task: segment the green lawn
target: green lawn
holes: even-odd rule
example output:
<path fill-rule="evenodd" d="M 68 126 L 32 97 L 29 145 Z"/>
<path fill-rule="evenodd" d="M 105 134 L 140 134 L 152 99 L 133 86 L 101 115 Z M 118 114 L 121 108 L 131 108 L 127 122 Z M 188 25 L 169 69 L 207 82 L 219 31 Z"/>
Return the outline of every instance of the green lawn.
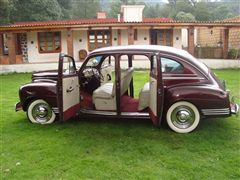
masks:
<path fill-rule="evenodd" d="M 92 119 L 72 120 L 66 123 L 57 122 L 51 125 L 38 125 L 29 123 L 24 112 L 14 112 L 14 105 L 18 100 L 18 89 L 19 85 L 30 81 L 31 74 L 12 74 L 0 76 L 1 83 L 0 87 L 1 115 L 0 123 L 1 127 L 1 175 L 2 179 L 240 179 L 240 121 L 236 117 L 212 119 L 203 120 L 197 129 L 193 132 L 189 134 L 178 134 L 173 132 L 166 127 L 155 128 L 149 120 L 118 120 Z M 229 88 L 233 94 L 239 97 L 240 70 L 215 70 L 215 73 L 221 78 L 227 80 Z M 135 75 L 135 82 L 138 78 L 144 81 L 148 78 L 138 71 Z M 140 88 L 139 84 L 135 91 Z"/>

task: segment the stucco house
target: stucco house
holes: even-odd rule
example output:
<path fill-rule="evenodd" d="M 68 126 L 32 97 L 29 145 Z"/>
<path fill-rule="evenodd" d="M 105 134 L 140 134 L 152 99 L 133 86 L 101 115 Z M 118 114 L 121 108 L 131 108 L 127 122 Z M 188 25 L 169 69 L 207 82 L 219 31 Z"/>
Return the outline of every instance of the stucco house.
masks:
<path fill-rule="evenodd" d="M 0 26 L 0 64 L 38 63 L 54 62 L 58 61 L 58 57 L 60 52 L 66 53 L 74 57 L 78 61 L 84 60 L 83 59 L 84 52 L 88 52 L 100 47 L 137 44 L 154 44 L 170 46 L 178 48 L 184 48 L 194 55 L 194 49 L 196 45 L 196 29 L 201 28 L 210 28 L 217 27 L 223 30 L 223 51 L 226 55 L 228 48 L 228 28 L 240 28 L 240 23 L 232 21 L 218 22 L 185 22 L 175 21 L 169 18 L 143 18 L 142 14 L 144 7 L 143 5 L 126 5 L 121 7 L 122 14 L 115 18 L 107 18 L 105 12 L 99 12 L 96 19 L 65 20 L 61 21 L 35 22 L 20 22 L 4 26 Z"/>

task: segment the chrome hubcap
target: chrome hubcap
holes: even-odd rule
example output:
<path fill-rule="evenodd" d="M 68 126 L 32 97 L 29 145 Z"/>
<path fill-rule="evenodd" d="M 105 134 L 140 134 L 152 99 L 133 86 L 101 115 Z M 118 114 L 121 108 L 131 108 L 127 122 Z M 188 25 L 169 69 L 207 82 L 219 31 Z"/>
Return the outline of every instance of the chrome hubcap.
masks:
<path fill-rule="evenodd" d="M 38 122 L 43 123 L 49 121 L 52 115 L 52 111 L 49 106 L 48 104 L 42 103 L 38 103 L 40 104 L 36 104 L 33 108 L 32 111 L 32 115 L 34 119 Z"/>
<path fill-rule="evenodd" d="M 176 126 L 177 128 L 184 129 L 188 128 L 194 123 L 195 117 L 195 115 L 193 110 L 187 106 L 178 106 L 180 107 L 176 107 L 173 111 L 171 115 L 171 120 L 175 127 Z"/>

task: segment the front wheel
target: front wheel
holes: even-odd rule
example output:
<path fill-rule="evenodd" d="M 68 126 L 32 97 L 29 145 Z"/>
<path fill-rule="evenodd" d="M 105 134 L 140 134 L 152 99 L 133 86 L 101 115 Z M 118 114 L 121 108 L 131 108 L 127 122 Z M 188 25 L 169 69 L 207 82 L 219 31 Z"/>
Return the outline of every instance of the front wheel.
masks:
<path fill-rule="evenodd" d="M 180 133 L 188 133 L 194 130 L 198 125 L 200 121 L 200 115 L 198 109 L 191 103 L 185 101 L 181 101 L 175 103 L 168 109 L 166 118 L 167 120 L 168 126 L 174 131 Z"/>
<path fill-rule="evenodd" d="M 41 99 L 36 100 L 32 101 L 28 107 L 27 111 L 27 115 L 29 119 L 32 123 L 45 124 L 49 124 L 53 123 L 56 118 L 56 116 L 47 102 Z"/>

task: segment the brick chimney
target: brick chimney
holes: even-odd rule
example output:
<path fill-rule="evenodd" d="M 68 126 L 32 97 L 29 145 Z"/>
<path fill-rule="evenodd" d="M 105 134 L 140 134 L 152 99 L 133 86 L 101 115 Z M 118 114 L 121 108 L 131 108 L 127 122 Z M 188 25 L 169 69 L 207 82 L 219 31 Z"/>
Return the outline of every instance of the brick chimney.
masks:
<path fill-rule="evenodd" d="M 97 12 L 97 19 L 106 19 L 106 12 Z"/>

